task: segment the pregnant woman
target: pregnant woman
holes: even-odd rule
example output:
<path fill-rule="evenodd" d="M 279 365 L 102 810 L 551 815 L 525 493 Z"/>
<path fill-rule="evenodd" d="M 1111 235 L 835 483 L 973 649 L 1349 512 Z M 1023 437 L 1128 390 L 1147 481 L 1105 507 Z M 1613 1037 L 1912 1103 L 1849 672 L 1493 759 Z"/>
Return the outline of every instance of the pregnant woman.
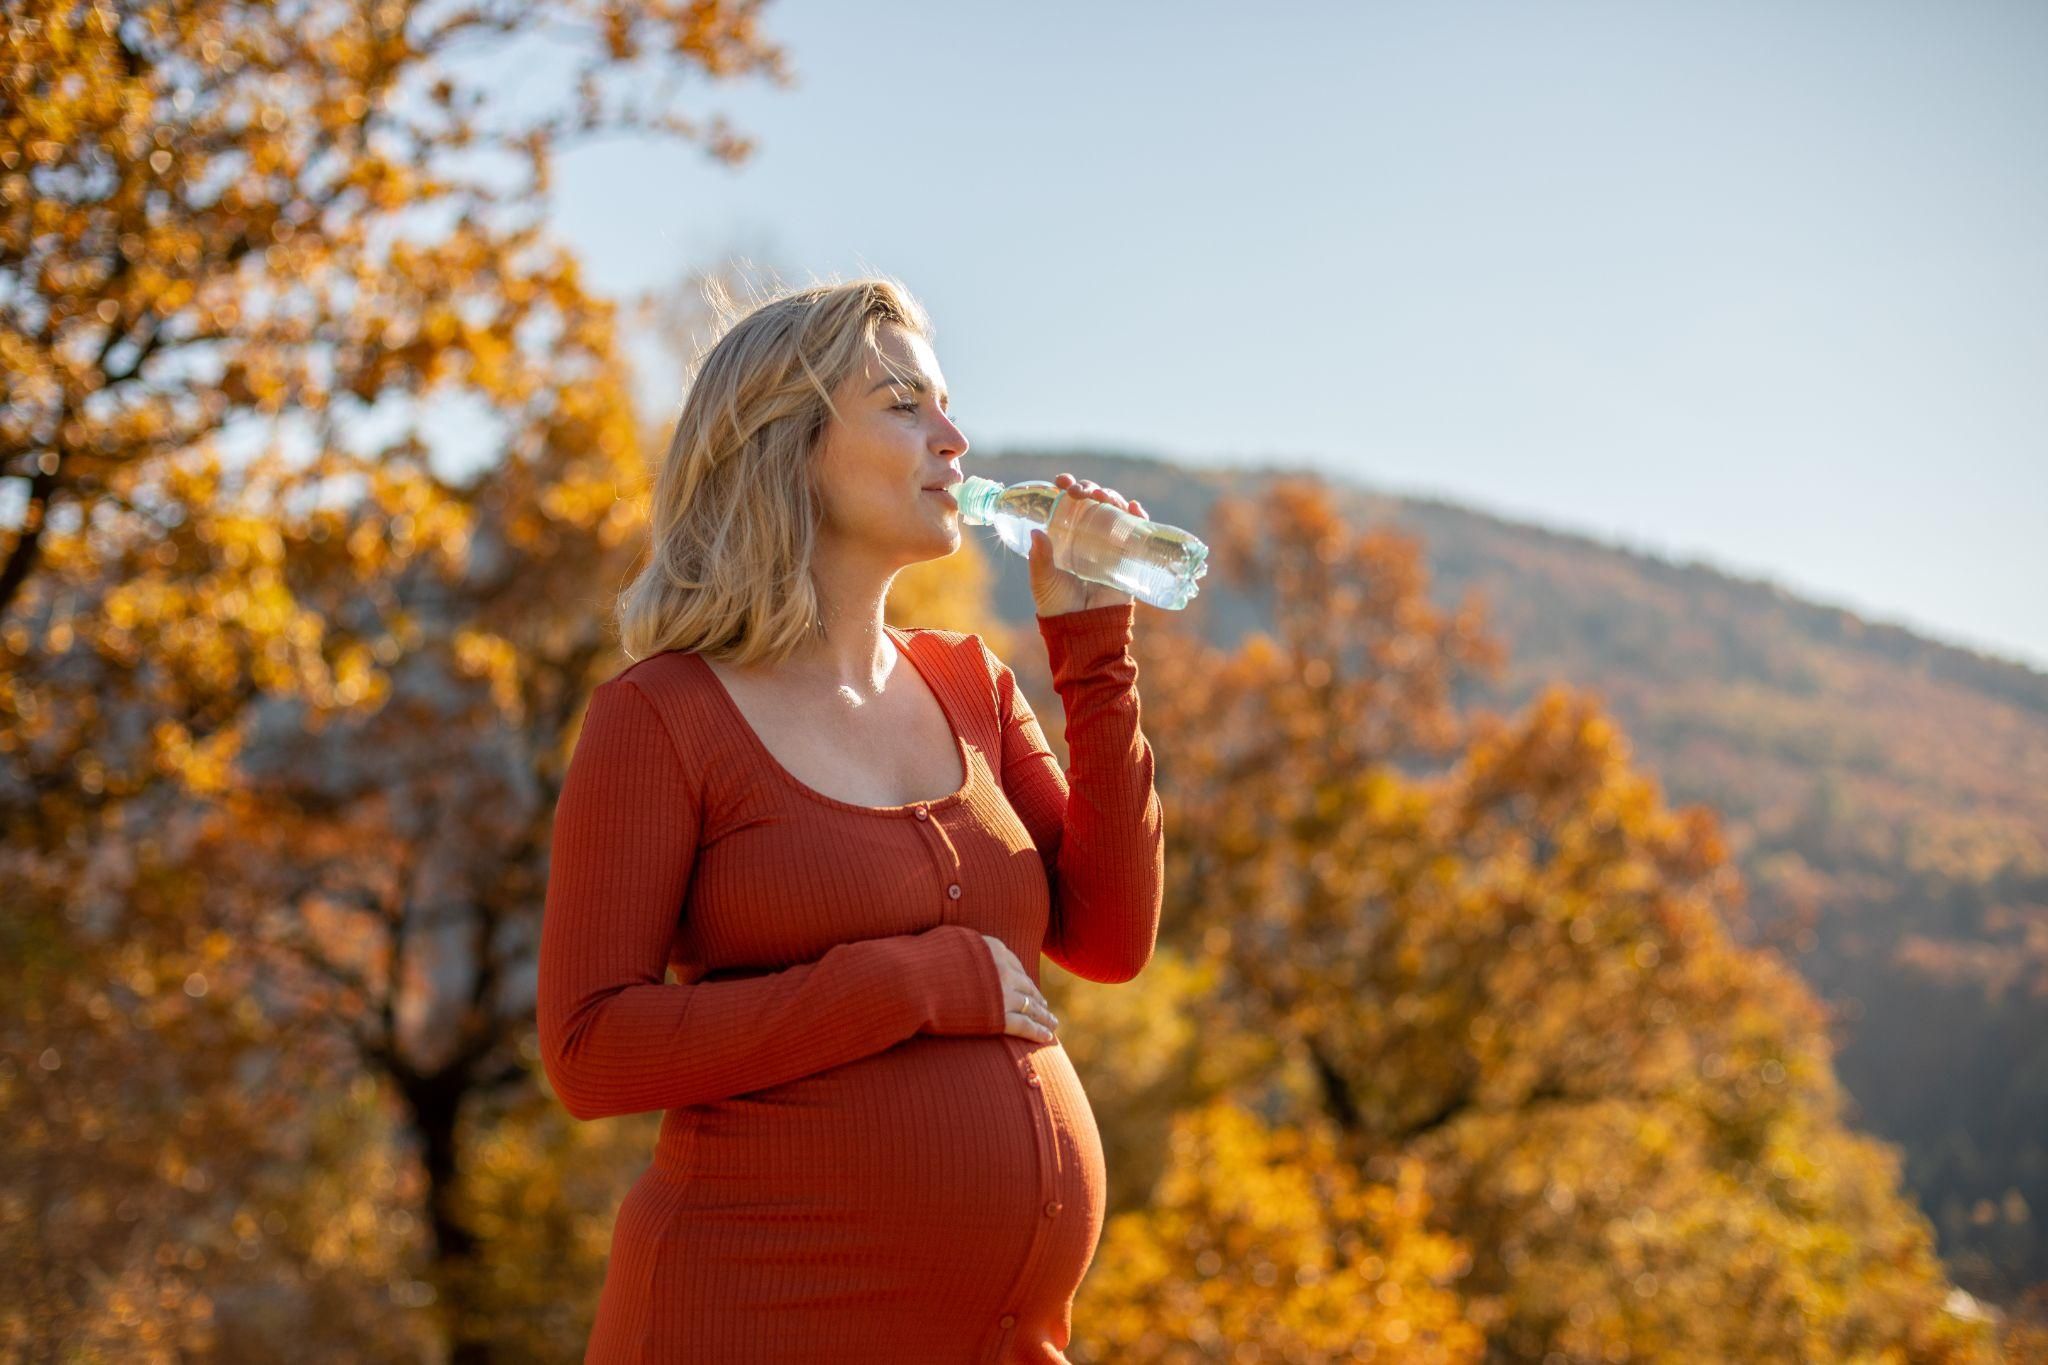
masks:
<path fill-rule="evenodd" d="M 1162 900 L 1163 837 L 1152 750 L 1140 729 L 1131 596 L 1059 571 L 1038 532 L 1028 566 L 1040 633 L 1064 710 L 1071 768 L 1063 773 L 1014 674 L 976 634 L 885 624 L 883 603 L 896 572 L 959 548 L 959 512 L 947 492 L 969 443 L 952 419 L 925 312 L 894 280 L 870 278 L 782 293 L 739 319 L 703 358 L 655 483 L 649 561 L 619 602 L 627 667 L 594 688 L 557 804 L 539 963 L 538 1029 L 545 1071 L 564 1105 L 579 1120 L 661 1110 L 652 1162 L 621 1203 L 586 1362 L 889 1362 L 899 1365 L 1065 1361 L 1073 1296 L 1100 1240 L 1105 1186 L 1100 1135 L 1038 983 L 1040 955 L 1098 983 L 1132 979 L 1153 952 Z M 1143 511 L 1113 490 L 1060 474 L 1064 494 Z"/>

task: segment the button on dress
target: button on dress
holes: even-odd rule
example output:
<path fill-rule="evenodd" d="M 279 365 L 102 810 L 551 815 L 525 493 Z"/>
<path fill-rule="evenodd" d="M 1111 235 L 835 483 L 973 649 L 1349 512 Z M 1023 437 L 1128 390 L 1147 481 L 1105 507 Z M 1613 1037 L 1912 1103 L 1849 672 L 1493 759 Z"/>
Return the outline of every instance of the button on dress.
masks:
<path fill-rule="evenodd" d="M 557 803 L 539 962 L 537 1021 L 544 1069 L 560 1101 L 579 1120 L 661 1110 L 651 1164 L 627 1192 L 616 1222 L 585 1362 L 892 1362 L 897 1365 L 1067 1361 L 1073 1298 L 1101 1237 L 1105 1191 L 1103 1152 L 1088 1098 L 1061 1044 L 1005 1035 L 1001 979 L 982 933 L 999 937 L 1037 979 L 1041 954 L 1090 981 L 1128 981 L 1154 951 L 1163 893 L 1163 834 L 1151 747 L 1141 732 L 1131 603 L 1037 618 L 1064 711 L 1071 767 L 1063 773 L 1014 675 L 974 633 L 887 627 L 952 726 L 962 778 L 954 792 L 896 806 L 857 806 L 809 788 L 773 758 L 707 663 L 688 650 L 638 660 L 594 689 Z"/>

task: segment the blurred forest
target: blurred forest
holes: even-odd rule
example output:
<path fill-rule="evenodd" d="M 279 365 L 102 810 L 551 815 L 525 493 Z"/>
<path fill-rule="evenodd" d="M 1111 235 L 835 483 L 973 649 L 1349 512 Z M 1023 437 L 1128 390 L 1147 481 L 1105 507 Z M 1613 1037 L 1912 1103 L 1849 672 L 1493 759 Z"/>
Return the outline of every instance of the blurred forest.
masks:
<path fill-rule="evenodd" d="M 0 1172 L 0 1351 L 19 1361 L 553 1361 L 580 1355 L 619 1196 L 646 1161 L 657 1116 L 579 1124 L 547 1092 L 532 1033 L 533 971 L 553 803 L 590 688 L 624 665 L 604 616 L 640 551 L 648 464 L 666 440 L 633 412 L 617 314 L 542 227 L 550 158 L 579 138 L 632 128 L 688 138 L 737 163 L 746 140 L 634 97 L 646 75 L 779 73 L 750 4 L 200 4 L 11 6 L 0 80 L 0 484 L 9 500 L 0 546 L 0 1094 L 12 1158 Z M 1214 584 L 1188 613 L 1140 612 L 1137 652 L 1170 836 L 1165 928 L 1148 972 L 1116 988 L 1045 973 L 1110 1151 L 1112 1218 L 1075 1312 L 1076 1361 L 1984 1360 L 2038 1355 L 2040 1325 L 1983 1309 L 1952 1283 L 1892 1148 L 1848 1121 L 1827 1009 L 1774 947 L 1741 941 L 1739 854 L 1714 807 L 1670 805 L 1587 672 L 1502 708 L 1475 699 L 1519 667 L 1477 596 L 1442 607 L 1416 540 L 1352 516 L 1315 480 L 1268 478 L 1191 516 L 1105 465 L 1100 476 L 1211 541 Z M 1058 708 L 1014 594 L 1023 572 L 975 541 L 900 578 L 891 619 L 982 632 L 1050 720 Z M 542 22 L 583 44 L 568 108 L 508 123 L 464 58 Z M 493 414 L 494 458 L 459 476 L 437 466 L 421 414 L 467 404 Z M 1829 863 L 1782 863 L 1787 885 L 1870 904 L 1869 866 L 1846 838 Z M 1966 981 L 1977 927 L 1962 911 L 1937 927 L 1916 915 L 1932 982 Z M 1930 868 L 1997 867 L 2004 827 L 1989 820 L 1914 851 Z M 1809 661 L 1812 704 L 1839 726 L 1885 718 L 1884 701 Z M 1256 626 L 1221 644 L 1232 597 L 1259 606 Z M 1680 658 L 1675 681 L 1703 708 L 1713 682 Z M 1791 799 L 1771 785 L 1742 799 L 1746 819 Z M 1715 626 L 1666 615 L 1667 649 Z M 1704 743 L 1699 780 L 1742 775 Z M 1765 712 L 1718 692 L 1730 730 Z"/>
<path fill-rule="evenodd" d="M 1853 1125 L 1901 1146 L 1907 1186 L 1935 1223 L 1944 1260 L 1963 1287 L 1992 1302 L 2021 1302 L 2048 1278 L 2048 993 L 2048 676 L 1696 563 L 1683 564 L 1457 506 L 1336 485 L 1326 490 L 1343 517 L 1414 537 L 1443 596 L 1479 594 L 1507 657 L 1499 674 L 1457 682 L 1458 703 L 1515 711 L 1559 681 L 1596 693 L 1673 804 L 1704 804 L 1719 814 L 1743 889 L 1727 920 L 1739 942 L 1778 949 L 1823 997 Z M 1254 497 L 1283 470 L 1192 470 L 1108 452 L 1009 452 L 991 461 L 998 478 L 1041 477 L 1081 462 L 1170 522 L 1202 526 L 1218 503 Z M 1231 648 L 1270 618 L 1270 591 L 1214 588 L 1205 638 Z M 1031 610 L 1022 582 L 1001 580 L 996 595 L 1005 618 Z"/>

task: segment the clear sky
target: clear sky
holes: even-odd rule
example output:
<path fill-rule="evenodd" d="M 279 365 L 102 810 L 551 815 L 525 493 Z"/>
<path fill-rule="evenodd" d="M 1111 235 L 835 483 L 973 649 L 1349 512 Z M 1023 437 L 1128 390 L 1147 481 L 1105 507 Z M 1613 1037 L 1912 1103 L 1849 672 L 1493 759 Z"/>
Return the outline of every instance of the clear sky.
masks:
<path fill-rule="evenodd" d="M 760 23 L 787 50 L 797 83 L 686 81 L 681 109 L 725 115 L 760 146 L 738 169 L 684 146 L 617 140 L 576 151 L 560 168 L 557 220 L 599 288 L 625 296 L 738 252 L 795 280 L 879 270 L 901 277 L 932 311 L 956 420 L 984 453 L 1021 443 L 1096 443 L 1196 464 L 1306 464 L 1386 491 L 1423 493 L 1678 558 L 1696 558 L 1932 635 L 2048 669 L 2048 5 L 2035 0 L 1631 3 L 927 3 L 922 0 L 771 0 Z"/>

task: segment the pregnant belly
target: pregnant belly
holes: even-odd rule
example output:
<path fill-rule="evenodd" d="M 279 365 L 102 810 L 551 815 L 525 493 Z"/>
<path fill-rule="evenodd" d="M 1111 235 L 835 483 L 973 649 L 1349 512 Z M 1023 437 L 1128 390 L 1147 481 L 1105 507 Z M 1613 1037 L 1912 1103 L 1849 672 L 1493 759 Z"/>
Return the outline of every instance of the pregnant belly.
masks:
<path fill-rule="evenodd" d="M 719 1312 L 872 1312 L 877 1328 L 930 1330 L 950 1341 L 968 1340 L 1008 1318 L 1033 1320 L 1063 1338 L 1066 1310 L 1100 1240 L 1105 1190 L 1102 1148 L 1087 1096 L 1062 1047 L 1003 1036 L 969 1038 L 918 1035 L 882 1053 L 774 1088 L 665 1115 L 652 1176 L 662 1184 L 660 1291 L 676 1307 L 715 1285 Z"/>

